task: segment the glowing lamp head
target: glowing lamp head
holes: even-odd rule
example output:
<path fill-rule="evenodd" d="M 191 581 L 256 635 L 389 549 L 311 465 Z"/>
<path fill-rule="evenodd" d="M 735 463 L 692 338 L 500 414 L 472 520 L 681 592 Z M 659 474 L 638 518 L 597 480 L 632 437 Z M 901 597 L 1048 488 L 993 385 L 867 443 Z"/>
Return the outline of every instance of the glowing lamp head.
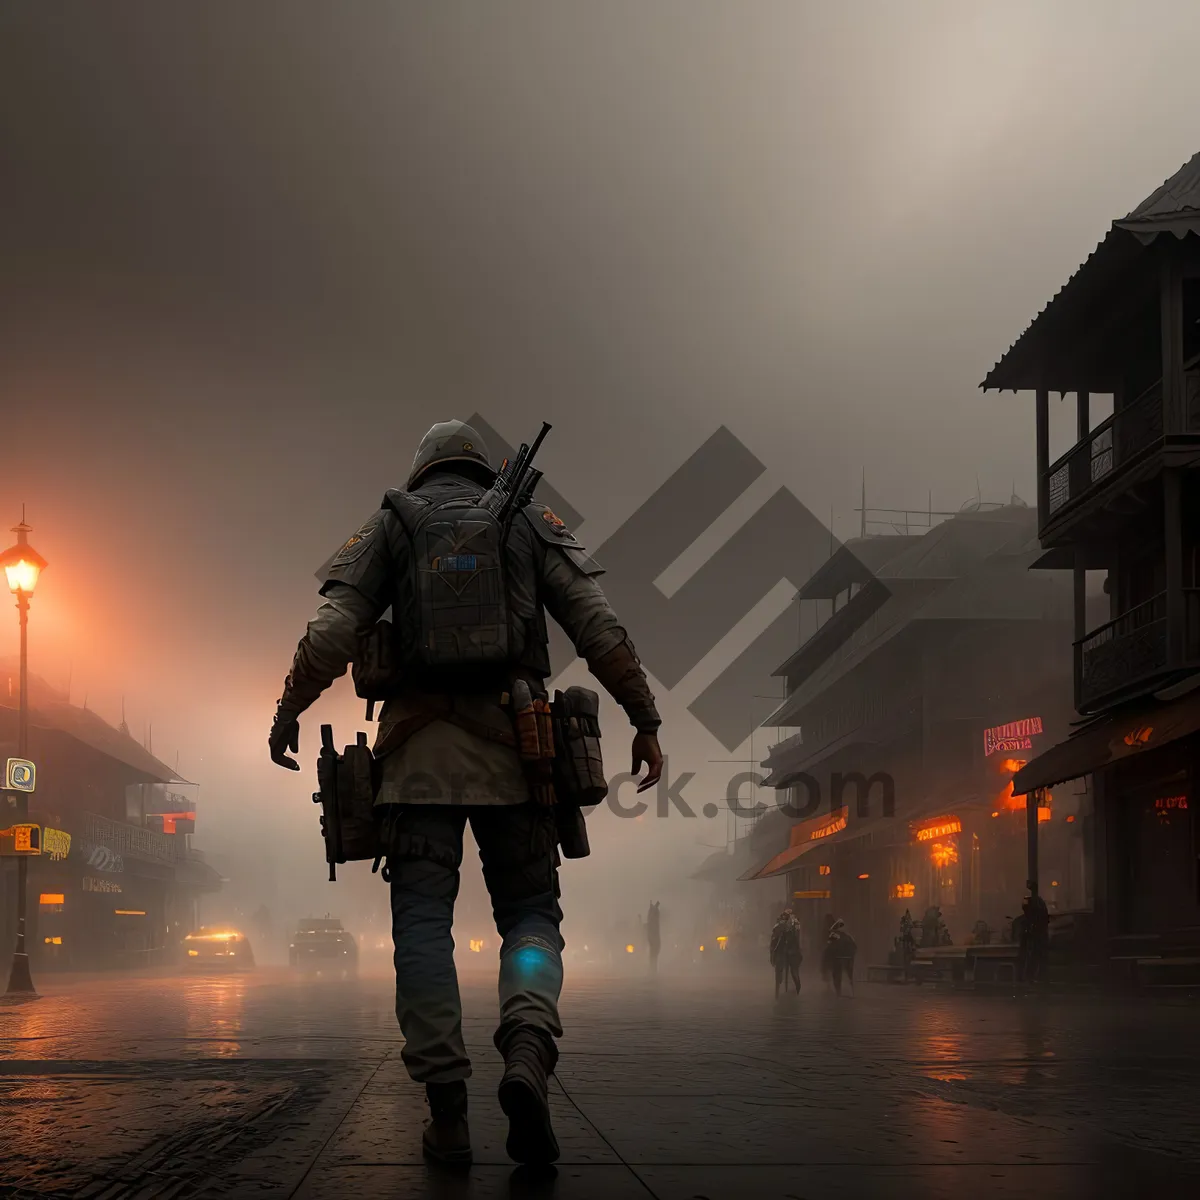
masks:
<path fill-rule="evenodd" d="M 4 570 L 9 590 L 17 596 L 29 596 L 33 594 L 42 569 L 47 565 L 46 561 L 28 542 L 28 534 L 32 528 L 23 521 L 11 530 L 17 534 L 17 543 L 0 555 L 0 565 Z"/>

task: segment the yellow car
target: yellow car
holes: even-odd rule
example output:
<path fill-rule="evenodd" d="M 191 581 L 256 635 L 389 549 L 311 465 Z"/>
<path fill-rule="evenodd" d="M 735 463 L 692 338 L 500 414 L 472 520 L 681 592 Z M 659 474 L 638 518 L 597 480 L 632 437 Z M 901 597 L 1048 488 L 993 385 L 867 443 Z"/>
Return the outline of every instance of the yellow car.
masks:
<path fill-rule="evenodd" d="M 235 930 L 220 928 L 202 927 L 184 939 L 183 945 L 188 965 L 193 967 L 216 968 L 231 970 L 248 969 L 254 966 L 253 953 L 249 942 L 245 935 Z"/>

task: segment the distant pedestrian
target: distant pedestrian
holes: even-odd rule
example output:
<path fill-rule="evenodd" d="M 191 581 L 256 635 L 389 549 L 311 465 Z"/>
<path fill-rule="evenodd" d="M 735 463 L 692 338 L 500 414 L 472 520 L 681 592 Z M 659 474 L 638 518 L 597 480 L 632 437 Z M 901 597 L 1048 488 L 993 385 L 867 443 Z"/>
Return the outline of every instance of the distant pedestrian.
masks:
<path fill-rule="evenodd" d="M 799 971 L 802 961 L 799 923 L 790 909 L 785 909 L 779 916 L 772 929 L 770 943 L 770 960 L 775 969 L 775 995 L 778 999 L 781 984 L 787 991 L 787 979 L 790 975 L 797 995 L 801 989 Z"/>
<path fill-rule="evenodd" d="M 656 972 L 658 959 L 661 948 L 660 901 L 655 901 L 650 906 L 645 923 L 645 929 L 652 973 Z"/>
<path fill-rule="evenodd" d="M 1035 885 L 1030 884 L 1030 895 L 1023 901 L 1019 937 L 1019 973 L 1023 980 L 1031 983 L 1044 981 L 1047 967 L 1050 917 L 1045 901 L 1038 893 Z"/>
<path fill-rule="evenodd" d="M 842 980 L 844 975 L 850 984 L 853 993 L 853 969 L 857 948 L 856 944 L 846 930 L 844 921 L 839 919 L 834 922 L 830 930 L 824 954 L 828 974 L 832 979 L 834 990 L 839 997 L 842 993 Z"/>
<path fill-rule="evenodd" d="M 926 948 L 935 947 L 946 944 L 947 935 L 940 907 L 932 905 L 927 908 L 921 923 L 922 934 L 921 945 Z"/>

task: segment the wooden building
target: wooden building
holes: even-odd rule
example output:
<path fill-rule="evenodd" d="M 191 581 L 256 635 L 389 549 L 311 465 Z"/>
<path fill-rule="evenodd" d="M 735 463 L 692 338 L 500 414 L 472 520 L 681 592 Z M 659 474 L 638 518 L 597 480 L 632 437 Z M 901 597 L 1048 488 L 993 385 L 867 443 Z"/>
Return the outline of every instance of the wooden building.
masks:
<path fill-rule="evenodd" d="M 191 844 L 195 820 L 194 790 L 123 729 L 114 728 L 92 711 L 70 704 L 35 676 L 30 681 L 31 698 L 29 756 L 37 764 L 37 790 L 30 798 L 30 819 L 44 829 L 44 851 L 29 863 L 27 942 L 34 971 L 139 966 L 169 961 L 178 953 L 181 939 L 196 926 L 198 897 L 220 889 L 220 876 Z M 16 860 L 0 860 L 0 935 L 6 948 L 15 944 Z M 15 753 L 17 717 L 13 688 L 0 689 L 0 758 Z M 0 685 L 10 682 L 0 666 Z"/>
<path fill-rule="evenodd" d="M 1113 223 L 1104 239 L 988 374 L 981 387 L 1036 392 L 1038 531 L 1045 553 L 1038 566 L 1074 571 L 1073 703 L 1085 722 L 1071 738 L 1030 762 L 1017 776 L 1016 787 L 1030 791 L 1093 773 L 1096 810 L 1097 918 L 1113 969 L 1151 971 L 1166 958 L 1192 958 L 1200 947 L 1200 841 L 1195 817 L 1200 715 L 1200 163 L 1198 154 L 1127 216 Z M 1050 461 L 1050 406 L 1054 395 L 1074 396 L 1076 440 L 1066 454 Z M 1089 622 L 1084 601 L 1088 572 L 1106 572 L 1109 609 L 1101 624 Z M 1112 415 L 1094 420 L 1096 396 L 1111 400 Z"/>
<path fill-rule="evenodd" d="M 1018 909 L 1025 878 L 1025 801 L 1011 798 L 1012 773 L 1039 748 L 1068 733 L 1070 717 L 1070 574 L 1028 571 L 1040 554 L 1034 510 L 1017 504 L 972 507 L 922 534 L 858 538 L 839 548 L 800 592 L 801 602 L 823 606 L 820 626 L 776 672 L 785 678 L 787 698 L 766 724 L 799 730 L 770 751 L 766 784 L 786 792 L 793 820 L 767 861 L 755 863 L 745 880 L 786 878 L 810 948 L 820 942 L 829 913 L 845 919 L 863 951 L 877 961 L 889 948 L 906 908 L 917 918 L 931 905 L 939 905 L 956 941 L 964 941 L 980 918 L 996 930 Z M 1088 817 L 1087 797 L 1072 789 L 1056 793 L 1044 812 L 1044 838 L 1054 863 L 1056 909 L 1086 908 L 1090 894 L 1080 832 Z"/>

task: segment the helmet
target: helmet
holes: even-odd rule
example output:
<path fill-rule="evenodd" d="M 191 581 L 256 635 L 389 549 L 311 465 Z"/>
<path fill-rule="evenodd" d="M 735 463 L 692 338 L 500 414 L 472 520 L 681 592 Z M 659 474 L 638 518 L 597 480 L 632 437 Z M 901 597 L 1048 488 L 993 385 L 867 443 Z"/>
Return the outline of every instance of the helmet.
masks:
<path fill-rule="evenodd" d="M 464 422 L 453 420 L 435 424 L 423 438 L 418 448 L 406 486 L 410 490 L 418 484 L 422 476 L 433 466 L 453 462 L 475 464 L 469 474 L 476 476 L 481 468 L 490 483 L 494 475 L 485 445 L 476 430 Z"/>

